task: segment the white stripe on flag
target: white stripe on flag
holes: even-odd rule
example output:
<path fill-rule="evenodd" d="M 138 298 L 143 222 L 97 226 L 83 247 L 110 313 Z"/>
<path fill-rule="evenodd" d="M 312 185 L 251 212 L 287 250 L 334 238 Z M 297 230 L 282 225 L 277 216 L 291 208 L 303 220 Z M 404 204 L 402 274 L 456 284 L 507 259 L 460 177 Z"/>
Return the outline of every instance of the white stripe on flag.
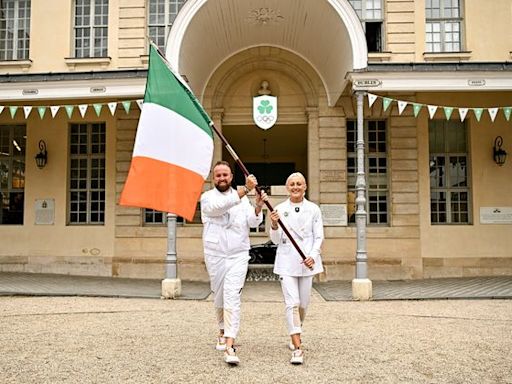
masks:
<path fill-rule="evenodd" d="M 207 177 L 210 171 L 210 160 L 213 149 L 213 140 L 208 134 L 189 120 L 173 111 L 157 104 L 146 102 L 143 106 L 138 126 L 134 149 L 132 157 L 141 156 L 151 158 L 179 166 L 200 174 L 203 178 Z"/>

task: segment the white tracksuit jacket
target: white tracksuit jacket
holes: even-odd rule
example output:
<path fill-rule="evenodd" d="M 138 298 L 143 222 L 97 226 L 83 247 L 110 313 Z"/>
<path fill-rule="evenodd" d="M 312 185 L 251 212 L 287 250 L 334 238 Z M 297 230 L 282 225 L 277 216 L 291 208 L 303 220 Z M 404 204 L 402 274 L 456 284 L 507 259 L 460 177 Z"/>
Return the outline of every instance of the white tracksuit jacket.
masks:
<path fill-rule="evenodd" d="M 201 197 L 201 215 L 204 226 L 203 233 L 203 242 L 205 255 L 228 257 L 232 257 L 239 253 L 250 250 L 249 231 L 249 227 L 256 227 L 262 222 L 263 216 L 261 212 L 256 216 L 254 208 L 246 196 L 240 199 L 236 190 L 232 189 L 222 193 L 215 188 L 203 193 Z"/>
<path fill-rule="evenodd" d="M 270 229 L 270 237 L 273 243 L 278 245 L 274 269 L 274 273 L 279 275 L 296 276 L 311 276 L 323 272 L 323 267 L 320 253 L 324 236 L 321 212 L 318 206 L 304 198 L 303 202 L 298 213 L 292 206 L 289 199 L 278 205 L 275 208 L 279 213 L 281 220 L 284 224 L 304 253 L 306 257 L 312 257 L 315 261 L 313 270 L 312 271 L 301 262 L 304 261 L 280 226 L 277 230 Z"/>

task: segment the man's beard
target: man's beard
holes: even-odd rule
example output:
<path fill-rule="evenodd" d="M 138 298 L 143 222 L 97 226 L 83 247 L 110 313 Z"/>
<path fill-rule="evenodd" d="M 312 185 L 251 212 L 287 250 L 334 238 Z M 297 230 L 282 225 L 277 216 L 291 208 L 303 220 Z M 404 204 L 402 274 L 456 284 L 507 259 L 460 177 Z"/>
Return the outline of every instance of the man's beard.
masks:
<path fill-rule="evenodd" d="M 218 191 L 223 192 L 224 192 L 231 188 L 231 184 L 229 183 L 225 183 L 221 185 L 216 184 L 215 187 Z"/>

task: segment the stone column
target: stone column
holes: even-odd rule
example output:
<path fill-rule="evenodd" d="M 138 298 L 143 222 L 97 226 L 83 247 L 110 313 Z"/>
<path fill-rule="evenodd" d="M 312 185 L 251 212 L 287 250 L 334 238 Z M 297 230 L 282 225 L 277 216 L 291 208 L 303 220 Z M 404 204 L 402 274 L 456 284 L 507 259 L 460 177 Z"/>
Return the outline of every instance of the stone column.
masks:
<path fill-rule="evenodd" d="M 352 291 L 353 299 L 358 300 L 369 300 L 372 296 L 372 282 L 368 279 L 367 258 L 366 227 L 367 214 L 366 209 L 366 192 L 365 171 L 364 167 L 365 161 L 364 144 L 364 126 L 363 105 L 364 93 L 360 91 L 356 91 L 357 103 L 357 140 L 356 144 L 357 152 L 357 168 L 356 191 L 356 214 L 357 239 L 356 262 L 356 275 L 352 282 Z"/>
<path fill-rule="evenodd" d="M 307 177 L 308 195 L 309 200 L 320 204 L 320 178 L 319 133 L 319 115 L 318 108 L 314 107 L 308 107 L 306 111 L 308 119 L 308 147 L 307 151 L 308 155 L 308 173 Z"/>

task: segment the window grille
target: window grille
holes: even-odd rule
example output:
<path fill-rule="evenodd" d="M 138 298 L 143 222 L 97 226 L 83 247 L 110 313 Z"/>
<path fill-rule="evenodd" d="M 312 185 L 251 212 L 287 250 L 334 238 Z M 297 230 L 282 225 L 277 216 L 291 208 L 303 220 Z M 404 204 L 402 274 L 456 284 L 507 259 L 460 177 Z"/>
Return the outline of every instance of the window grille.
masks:
<path fill-rule="evenodd" d="M 11 60 L 21 60 L 29 58 L 30 32 L 31 0 L 2 0 L 0 3 L 0 60 L 4 61 Z"/>
<path fill-rule="evenodd" d="M 69 224 L 103 224 L 105 217 L 105 164 L 106 142 L 106 128 L 105 123 L 99 123 L 87 124 L 71 124 L 70 131 L 70 152 L 69 203 L 68 209 L 69 219 Z"/>
<path fill-rule="evenodd" d="M 366 120 L 364 132 L 365 148 L 366 190 L 367 201 L 366 206 L 368 224 L 387 224 L 389 220 L 388 218 L 389 198 L 387 164 L 387 137 L 386 122 L 382 120 Z M 355 213 L 356 209 L 355 200 L 357 193 L 356 189 L 357 171 L 357 122 L 354 120 L 347 120 L 347 165 L 348 187 L 347 210 L 349 223 L 355 223 Z"/>
<path fill-rule="evenodd" d="M 434 120 L 429 123 L 429 150 L 431 217 L 431 224 L 469 224 L 471 219 L 470 204 L 470 190 L 468 180 L 467 134 L 465 124 L 460 122 L 452 121 Z"/>
<path fill-rule="evenodd" d="M 75 45 L 75 58 L 102 57 L 108 57 L 108 17 L 109 5 L 108 0 L 75 0 L 75 12 L 74 25 L 75 35 L 74 39 Z"/>

